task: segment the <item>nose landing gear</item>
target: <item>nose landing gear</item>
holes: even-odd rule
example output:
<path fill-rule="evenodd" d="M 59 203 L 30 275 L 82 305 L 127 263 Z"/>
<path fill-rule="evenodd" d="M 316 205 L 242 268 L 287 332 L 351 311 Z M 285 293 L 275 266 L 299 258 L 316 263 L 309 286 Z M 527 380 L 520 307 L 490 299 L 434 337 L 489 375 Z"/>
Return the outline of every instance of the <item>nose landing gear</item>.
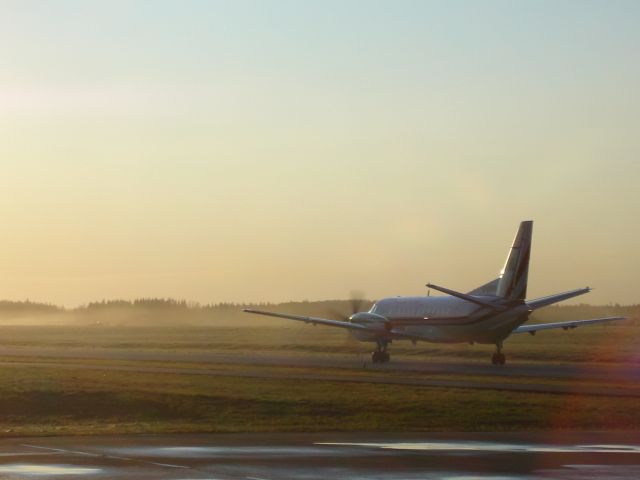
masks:
<path fill-rule="evenodd" d="M 377 349 L 372 353 L 371 357 L 373 363 L 388 363 L 390 360 L 390 355 L 387 349 L 389 342 L 385 341 L 377 341 Z"/>
<path fill-rule="evenodd" d="M 493 365 L 504 365 L 506 361 L 506 356 L 502 353 L 502 349 L 503 347 L 502 342 L 500 342 L 496 344 L 496 352 L 492 354 L 492 358 L 491 360 Z"/>

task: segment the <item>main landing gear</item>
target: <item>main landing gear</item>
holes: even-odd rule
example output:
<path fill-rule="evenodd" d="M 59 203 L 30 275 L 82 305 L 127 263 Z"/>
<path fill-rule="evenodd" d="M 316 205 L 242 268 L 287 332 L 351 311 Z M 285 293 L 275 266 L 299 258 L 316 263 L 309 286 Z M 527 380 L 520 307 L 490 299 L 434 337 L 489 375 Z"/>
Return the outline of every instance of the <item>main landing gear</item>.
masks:
<path fill-rule="evenodd" d="M 500 342 L 496 344 L 496 351 L 492 356 L 492 364 L 495 365 L 504 365 L 506 361 L 506 356 L 502 353 L 502 349 L 503 347 L 502 342 Z"/>
<path fill-rule="evenodd" d="M 373 352 L 371 357 L 373 363 L 388 363 L 390 360 L 390 355 L 387 349 L 389 342 L 385 341 L 378 341 L 377 344 L 377 349 Z"/>

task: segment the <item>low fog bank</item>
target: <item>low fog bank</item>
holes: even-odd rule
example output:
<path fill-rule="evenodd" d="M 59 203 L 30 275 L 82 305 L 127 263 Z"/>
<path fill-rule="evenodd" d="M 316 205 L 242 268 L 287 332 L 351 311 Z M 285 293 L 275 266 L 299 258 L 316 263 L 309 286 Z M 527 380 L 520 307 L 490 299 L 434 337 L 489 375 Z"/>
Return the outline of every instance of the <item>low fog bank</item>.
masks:
<path fill-rule="evenodd" d="M 226 303 L 203 305 L 191 302 L 168 299 L 139 299 L 134 301 L 118 300 L 94 302 L 77 308 L 67 309 L 59 306 L 28 301 L 19 302 L 11 301 L 0 301 L 0 325 L 94 325 L 117 326 L 250 326 L 258 325 L 265 326 L 291 325 L 289 321 L 244 313 L 241 309 L 249 307 L 301 315 L 309 315 L 335 319 L 345 319 L 353 312 L 353 300 L 335 300 L 290 302 L 275 304 L 240 304 Z M 538 322 L 559 321 L 621 315 L 631 317 L 637 325 L 640 317 L 640 305 L 623 306 L 619 305 L 594 306 L 585 304 L 549 307 L 536 312 L 530 320 Z M 364 300 L 358 306 L 358 310 L 366 310 L 371 307 L 372 301 Z"/>
<path fill-rule="evenodd" d="M 133 301 L 125 300 L 111 300 L 97 302 L 71 309 L 49 304 L 26 301 L 20 302 L 4 300 L 0 302 L 0 325 L 93 325 L 116 326 L 221 326 L 283 325 L 283 320 L 261 316 L 257 317 L 243 312 L 243 308 L 256 308 L 302 315 L 313 315 L 337 319 L 344 319 L 352 313 L 352 304 L 350 300 L 307 301 L 299 302 L 248 304 L 225 303 L 202 305 L 197 303 L 171 299 L 138 299 Z M 368 310 L 373 302 L 362 300 L 360 309 Z"/>

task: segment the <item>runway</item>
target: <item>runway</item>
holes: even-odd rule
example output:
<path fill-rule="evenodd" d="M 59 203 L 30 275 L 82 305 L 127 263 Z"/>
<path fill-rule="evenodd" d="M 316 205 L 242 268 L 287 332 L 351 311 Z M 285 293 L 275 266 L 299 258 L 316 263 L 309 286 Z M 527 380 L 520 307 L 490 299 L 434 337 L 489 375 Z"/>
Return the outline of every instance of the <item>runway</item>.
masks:
<path fill-rule="evenodd" d="M 360 369 L 364 368 L 375 371 L 391 371 L 433 374 L 460 374 L 477 376 L 527 377 L 562 378 L 601 380 L 640 381 L 640 371 L 635 364 L 624 365 L 616 364 L 562 364 L 510 362 L 503 366 L 493 366 L 488 361 L 460 362 L 443 361 L 436 359 L 412 359 L 405 357 L 393 357 L 390 364 L 372 364 L 368 355 L 315 353 L 311 352 L 287 353 L 266 350 L 256 351 L 176 351 L 147 349 L 143 350 L 124 349 L 29 347 L 14 347 L 0 346 L 0 357 L 30 357 L 63 358 L 171 362 L 206 364 L 228 364 L 249 365 Z"/>
<path fill-rule="evenodd" d="M 356 382 L 453 388 L 485 389 L 545 393 L 635 397 L 640 397 L 640 369 L 620 365 L 511 363 L 504 366 L 465 362 L 445 362 L 400 358 L 384 365 L 368 363 L 363 356 L 308 353 L 288 354 L 264 351 L 246 353 L 240 352 L 198 352 L 115 349 L 66 349 L 42 347 L 1 347 L 0 356 L 11 361 L 0 362 L 5 367 L 25 366 L 73 369 L 101 369 L 187 375 L 231 376 L 250 378 L 279 378 L 341 382 Z M 82 363 L 86 359 L 149 362 L 148 365 L 119 365 Z M 304 371 L 269 369 L 263 367 L 302 367 Z M 153 362 L 173 363 L 176 367 L 154 366 Z M 464 375 L 467 379 L 445 378 L 453 375 Z M 607 382 L 606 386 L 589 384 L 584 382 Z M 549 381 L 555 379 L 564 381 L 555 383 Z M 225 368 L 234 364 L 234 369 Z M 29 361 L 22 361 L 27 356 Z"/>
<path fill-rule="evenodd" d="M 638 434 L 602 433 L 545 434 L 256 434 L 17 438 L 0 440 L 0 477 L 14 479 L 40 478 L 143 479 L 176 480 L 214 479 L 218 480 L 377 479 L 391 480 L 438 479 L 460 480 L 474 478 L 498 480 L 565 478 L 570 479 L 631 479 L 640 477 L 640 439 Z"/>

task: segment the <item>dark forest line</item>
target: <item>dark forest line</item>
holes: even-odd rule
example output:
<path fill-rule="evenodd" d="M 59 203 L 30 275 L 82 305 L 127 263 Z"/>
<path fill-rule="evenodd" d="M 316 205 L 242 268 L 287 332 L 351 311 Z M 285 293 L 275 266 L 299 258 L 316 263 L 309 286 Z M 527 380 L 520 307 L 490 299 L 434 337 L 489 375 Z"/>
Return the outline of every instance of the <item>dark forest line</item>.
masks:
<path fill-rule="evenodd" d="M 51 304 L 29 301 L 0 300 L 0 324 L 93 324 L 116 325 L 191 325 L 196 326 L 235 325 L 242 326 L 258 322 L 263 325 L 277 324 L 282 325 L 284 321 L 265 318 L 258 319 L 242 312 L 244 307 L 256 307 L 269 310 L 339 319 L 348 316 L 351 312 L 351 300 L 295 301 L 279 303 L 264 303 L 244 304 L 227 302 L 207 304 L 167 298 L 143 298 L 132 300 L 103 300 L 72 308 L 66 308 Z M 536 321 L 556 321 L 592 318 L 606 316 L 628 316 L 635 325 L 640 317 L 640 304 L 628 305 L 609 304 L 605 305 L 576 304 L 551 306 L 537 311 L 531 318 Z M 362 301 L 360 309 L 365 310 L 371 306 L 372 301 Z"/>

